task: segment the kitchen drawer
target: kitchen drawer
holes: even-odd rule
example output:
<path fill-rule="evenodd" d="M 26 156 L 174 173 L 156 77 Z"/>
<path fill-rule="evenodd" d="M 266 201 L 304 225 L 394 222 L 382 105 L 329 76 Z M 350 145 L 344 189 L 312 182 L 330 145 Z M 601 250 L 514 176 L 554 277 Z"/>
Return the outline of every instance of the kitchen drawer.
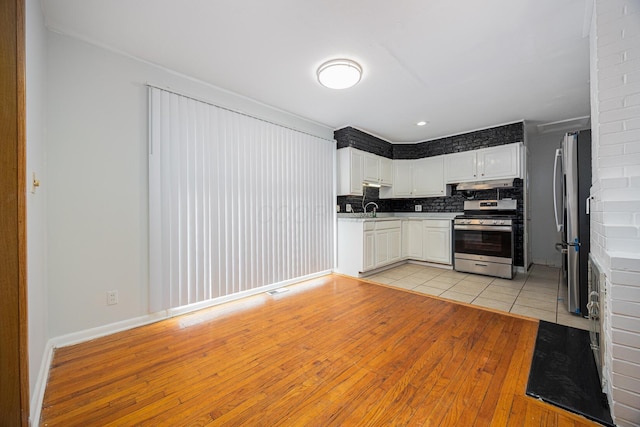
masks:
<path fill-rule="evenodd" d="M 376 226 L 375 230 L 384 230 L 397 228 L 401 228 L 402 221 L 398 220 L 393 220 L 391 221 L 379 221 L 375 222 Z"/>
<path fill-rule="evenodd" d="M 450 228 L 451 226 L 451 221 L 447 220 L 423 220 L 424 225 L 428 227 L 435 228 Z"/>
<path fill-rule="evenodd" d="M 363 230 L 366 231 L 371 231 L 376 229 L 376 222 L 374 221 L 365 221 L 363 224 Z"/>

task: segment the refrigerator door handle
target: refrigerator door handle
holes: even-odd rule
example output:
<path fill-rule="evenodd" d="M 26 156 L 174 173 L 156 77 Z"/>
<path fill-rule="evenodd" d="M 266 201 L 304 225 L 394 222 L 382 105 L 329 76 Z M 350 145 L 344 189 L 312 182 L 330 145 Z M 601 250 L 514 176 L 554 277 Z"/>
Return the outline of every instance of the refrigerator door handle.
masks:
<path fill-rule="evenodd" d="M 557 173 L 558 159 L 561 159 L 562 155 L 562 149 L 556 149 L 556 152 L 554 161 L 553 184 L 553 199 L 555 220 L 557 231 L 561 233 L 563 226 L 559 221 L 559 217 L 557 205 L 558 192 L 557 179 Z"/>
<path fill-rule="evenodd" d="M 588 196 L 586 199 L 585 203 L 586 213 L 588 215 L 590 215 L 590 203 L 593 198 L 593 196 Z"/>

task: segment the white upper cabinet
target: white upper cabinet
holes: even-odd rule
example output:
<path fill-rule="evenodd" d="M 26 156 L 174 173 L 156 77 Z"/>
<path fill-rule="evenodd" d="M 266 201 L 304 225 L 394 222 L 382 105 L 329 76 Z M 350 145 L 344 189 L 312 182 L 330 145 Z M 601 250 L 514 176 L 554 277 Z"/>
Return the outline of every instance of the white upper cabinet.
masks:
<path fill-rule="evenodd" d="M 413 188 L 412 185 L 412 168 L 413 160 L 393 160 L 393 186 L 390 188 L 380 188 L 380 198 L 403 197 L 411 197 Z"/>
<path fill-rule="evenodd" d="M 380 156 L 371 153 L 363 152 L 364 158 L 364 167 L 363 178 L 364 182 L 390 186 L 393 180 L 393 174 L 392 170 L 393 160 Z"/>
<path fill-rule="evenodd" d="M 337 196 L 354 195 L 363 195 L 362 182 L 363 184 L 364 152 L 349 147 L 337 150 L 337 156 L 336 161 L 337 165 Z"/>
<path fill-rule="evenodd" d="M 446 187 L 444 181 L 444 156 L 438 156 L 412 160 L 393 160 L 393 186 L 389 189 L 380 188 L 380 198 L 400 198 L 423 197 L 436 197 L 446 195 Z"/>
<path fill-rule="evenodd" d="M 385 186 L 391 186 L 393 179 L 393 160 L 370 153 L 365 152 L 351 147 L 343 148 L 337 150 L 337 196 L 352 195 L 363 195 L 362 183 L 369 183 L 379 184 Z"/>
<path fill-rule="evenodd" d="M 510 144 L 478 150 L 478 175 L 481 180 L 490 179 L 515 178 L 520 176 L 520 144 Z"/>
<path fill-rule="evenodd" d="M 469 151 L 445 155 L 445 165 L 446 183 L 456 183 L 476 180 L 477 170 L 477 151 L 473 150 L 474 151 Z"/>
<path fill-rule="evenodd" d="M 366 182 L 378 182 L 380 174 L 380 162 L 378 156 L 370 153 L 364 153 L 364 165 L 363 180 Z"/>
<path fill-rule="evenodd" d="M 445 156 L 445 183 L 455 183 L 496 179 L 517 178 L 521 178 L 521 143 L 514 143 L 505 145 L 458 153 L 450 154 Z"/>
<path fill-rule="evenodd" d="M 488 148 L 411 160 L 393 160 L 349 147 L 337 150 L 338 195 L 363 195 L 362 183 L 378 184 L 382 186 L 379 193 L 381 198 L 437 197 L 449 195 L 447 184 L 498 179 L 522 178 L 522 143 L 515 143 Z"/>
<path fill-rule="evenodd" d="M 444 168 L 444 156 L 438 156 L 434 157 L 430 157 L 414 160 L 413 169 L 413 196 L 420 197 L 436 197 L 445 195 Z"/>
<path fill-rule="evenodd" d="M 383 185 L 391 186 L 393 182 L 393 160 L 385 157 L 379 157 L 380 164 L 379 168 L 380 172 L 380 184 Z"/>

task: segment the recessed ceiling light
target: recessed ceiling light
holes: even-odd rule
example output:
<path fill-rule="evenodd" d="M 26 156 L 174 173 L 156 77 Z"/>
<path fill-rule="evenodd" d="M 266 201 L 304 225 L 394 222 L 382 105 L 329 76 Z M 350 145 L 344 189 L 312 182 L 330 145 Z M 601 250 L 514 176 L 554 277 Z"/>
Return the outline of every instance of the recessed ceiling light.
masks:
<path fill-rule="evenodd" d="M 418 126 L 424 126 L 428 123 L 425 121 L 420 121 L 415 124 Z"/>
<path fill-rule="evenodd" d="M 324 63 L 317 69 L 317 76 L 319 83 L 328 88 L 335 89 L 345 89 L 353 86 L 360 81 L 362 73 L 362 69 L 360 65 L 354 61 L 346 59 L 335 59 Z"/>

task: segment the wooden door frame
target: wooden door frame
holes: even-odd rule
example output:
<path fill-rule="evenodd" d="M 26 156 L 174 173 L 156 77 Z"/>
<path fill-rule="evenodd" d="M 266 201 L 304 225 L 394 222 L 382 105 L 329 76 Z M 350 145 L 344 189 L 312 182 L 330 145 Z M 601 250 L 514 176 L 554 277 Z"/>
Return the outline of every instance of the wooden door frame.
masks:
<path fill-rule="evenodd" d="M 29 399 L 27 307 L 26 228 L 26 133 L 25 66 L 25 0 L 9 0 L 0 2 L 0 102 L 4 106 L 0 110 L 0 326 L 0 426 L 29 426 Z"/>

